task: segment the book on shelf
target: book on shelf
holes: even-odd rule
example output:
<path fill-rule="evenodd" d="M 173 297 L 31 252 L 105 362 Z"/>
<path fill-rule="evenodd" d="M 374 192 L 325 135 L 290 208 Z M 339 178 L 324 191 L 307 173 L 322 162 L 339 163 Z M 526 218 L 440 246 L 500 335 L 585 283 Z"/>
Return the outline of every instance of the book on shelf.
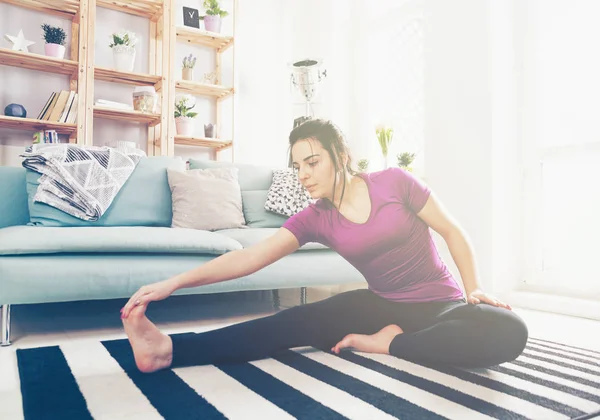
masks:
<path fill-rule="evenodd" d="M 33 136 L 33 144 L 52 143 L 60 143 L 60 139 L 56 130 L 42 130 L 37 132 Z"/>
<path fill-rule="evenodd" d="M 38 120 L 73 124 L 76 120 L 77 114 L 78 93 L 74 91 L 63 90 L 59 92 L 53 92 L 42 109 L 38 116 Z"/>

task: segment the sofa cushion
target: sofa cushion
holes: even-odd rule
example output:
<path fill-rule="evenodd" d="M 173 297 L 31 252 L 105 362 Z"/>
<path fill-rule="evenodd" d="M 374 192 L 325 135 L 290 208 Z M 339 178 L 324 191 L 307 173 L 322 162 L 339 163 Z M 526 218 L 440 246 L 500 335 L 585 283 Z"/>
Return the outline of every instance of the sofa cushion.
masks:
<path fill-rule="evenodd" d="M 237 241 L 245 248 L 253 245 L 272 235 L 280 229 L 278 228 L 253 228 L 251 229 L 227 229 L 219 231 L 219 234 L 229 237 Z M 309 242 L 302 246 L 300 250 L 327 250 L 331 248 L 319 243 L 313 242 Z"/>
<path fill-rule="evenodd" d="M 242 192 L 243 211 L 247 226 L 254 228 L 280 228 L 287 219 L 287 217 L 276 214 L 265 209 L 268 192 L 273 180 L 273 172 L 274 168 L 269 167 L 243 163 L 237 163 L 192 159 L 190 161 L 190 169 L 207 169 L 212 168 L 235 167 L 239 169 L 239 181 Z"/>
<path fill-rule="evenodd" d="M 266 210 L 265 205 L 268 194 L 268 190 L 251 190 L 249 191 L 242 191 L 242 202 L 244 215 L 248 226 L 252 228 L 277 228 L 283 226 L 288 217 Z"/>
<path fill-rule="evenodd" d="M 81 220 L 51 206 L 33 201 L 39 184 L 40 174 L 27 169 L 27 190 L 29 205 L 30 220 L 29 225 L 52 227 L 112 226 L 158 226 L 167 227 L 171 226 L 172 214 L 171 192 L 168 184 L 166 168 L 185 170 L 185 162 L 179 158 L 158 156 L 159 157 L 148 157 L 140 161 L 103 216 L 96 222 Z"/>
<path fill-rule="evenodd" d="M 24 225 L 28 223 L 29 219 L 29 212 L 27 203 L 26 180 L 26 170 L 21 167 L 0 167 L 0 228 L 16 225 Z"/>
<path fill-rule="evenodd" d="M 158 253 L 215 254 L 219 255 L 242 248 L 241 244 L 231 237 L 212 232 L 190 229 L 179 229 L 159 227 L 61 227 L 11 226 L 0 230 L 0 255 L 48 254 L 57 253 Z"/>
<path fill-rule="evenodd" d="M 167 170 L 169 183 L 172 194 L 173 212 L 172 227 L 195 229 L 213 231 L 230 228 L 241 228 L 246 226 L 242 209 L 242 200 L 238 177 L 238 168 L 213 168 L 211 169 L 193 169 L 185 171 Z"/>
<path fill-rule="evenodd" d="M 272 184 L 268 192 L 267 200 L 265 204 L 265 209 L 284 216 L 290 217 L 298 213 L 315 201 L 311 197 L 309 193 L 299 181 L 296 173 L 293 170 L 288 169 L 284 170 L 275 170 Z"/>

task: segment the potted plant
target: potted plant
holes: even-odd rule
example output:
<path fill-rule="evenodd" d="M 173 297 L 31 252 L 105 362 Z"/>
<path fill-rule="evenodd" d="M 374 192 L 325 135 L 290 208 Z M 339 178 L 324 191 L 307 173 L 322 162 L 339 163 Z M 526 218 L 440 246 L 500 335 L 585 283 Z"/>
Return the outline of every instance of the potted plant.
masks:
<path fill-rule="evenodd" d="M 182 64 L 183 67 L 182 72 L 183 80 L 193 80 L 193 69 L 196 63 L 197 58 L 191 54 L 188 56 L 184 57 Z"/>
<path fill-rule="evenodd" d="M 359 172 L 364 173 L 368 171 L 369 162 L 368 159 L 360 159 L 357 163 L 357 167 L 359 171 Z"/>
<path fill-rule="evenodd" d="M 376 133 L 379 144 L 382 152 L 383 158 L 383 163 L 384 169 L 388 169 L 388 157 L 389 147 L 391 143 L 393 137 L 394 129 L 381 124 L 376 127 Z"/>
<path fill-rule="evenodd" d="M 64 45 L 65 44 L 66 34 L 62 28 L 53 26 L 44 23 L 41 27 L 44 31 L 45 49 L 45 55 L 58 58 L 63 59 L 65 54 L 66 49 Z"/>
<path fill-rule="evenodd" d="M 412 171 L 412 167 L 410 166 L 414 160 L 416 155 L 414 154 L 416 153 L 402 152 L 404 153 L 397 154 L 397 162 L 399 167 L 408 171 Z"/>
<path fill-rule="evenodd" d="M 135 33 L 128 31 L 122 31 L 120 32 L 116 32 L 111 35 L 111 42 L 109 46 L 113 51 L 113 56 L 115 69 L 121 71 L 126 71 L 130 72 L 133 71 L 136 53 L 135 47 L 138 40 Z"/>
<path fill-rule="evenodd" d="M 190 112 L 190 110 L 194 108 L 195 104 L 189 106 L 190 96 L 188 95 L 184 95 L 176 99 L 174 116 L 176 123 L 176 130 L 178 135 L 187 136 L 191 136 L 193 133 L 194 123 L 194 119 L 198 114 L 195 112 Z"/>
<path fill-rule="evenodd" d="M 222 10 L 219 6 L 219 0 L 204 0 L 203 5 L 206 10 L 206 15 L 199 18 L 204 21 L 205 30 L 212 32 L 220 33 L 221 27 L 221 19 L 229 15 L 228 11 Z"/>

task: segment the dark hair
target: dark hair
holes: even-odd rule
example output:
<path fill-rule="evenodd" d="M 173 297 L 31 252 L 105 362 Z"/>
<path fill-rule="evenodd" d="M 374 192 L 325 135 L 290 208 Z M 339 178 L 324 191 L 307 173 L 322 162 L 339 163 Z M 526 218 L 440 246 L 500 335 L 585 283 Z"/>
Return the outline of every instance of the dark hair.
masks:
<path fill-rule="evenodd" d="M 307 139 L 316 139 L 329 154 L 334 165 L 335 171 L 335 175 L 333 198 L 333 202 L 335 205 L 335 186 L 337 183 L 338 172 L 342 169 L 348 172 L 352 175 L 358 174 L 352 167 L 352 158 L 345 137 L 339 128 L 329 120 L 319 119 L 308 119 L 295 127 L 291 132 L 289 138 L 289 166 L 292 167 L 292 160 L 291 149 L 297 141 Z M 346 185 L 346 178 L 344 175 L 344 183 L 340 199 L 340 205 L 343 198 Z M 347 162 L 344 168 L 343 161 L 343 156 L 347 156 Z"/>

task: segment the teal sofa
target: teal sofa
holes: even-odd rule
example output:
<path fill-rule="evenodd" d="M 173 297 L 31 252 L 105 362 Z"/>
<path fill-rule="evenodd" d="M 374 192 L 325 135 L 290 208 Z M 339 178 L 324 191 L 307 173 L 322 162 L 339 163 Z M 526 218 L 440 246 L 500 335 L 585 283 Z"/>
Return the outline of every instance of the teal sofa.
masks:
<path fill-rule="evenodd" d="M 246 228 L 211 231 L 171 228 L 172 206 L 166 168 L 185 169 L 185 161 L 170 157 L 147 157 L 140 162 L 105 214 L 96 222 L 83 221 L 44 204 L 32 201 L 38 185 L 38 173 L 18 167 L 0 167 L 0 304 L 2 308 L 2 345 L 10 345 L 10 305 L 123 298 L 128 298 L 143 285 L 162 280 L 205 263 L 227 252 L 250 246 L 275 232 L 286 221 L 285 217 L 266 211 L 264 205 L 272 179 L 272 169 L 246 164 L 238 164 Z M 292 254 L 261 270 L 246 277 L 205 286 L 178 290 L 175 294 L 200 294 L 258 290 L 273 291 L 276 305 L 278 289 L 301 288 L 305 297 L 305 287 L 364 282 L 362 275 L 335 252 L 320 244 L 308 243 Z M 235 165 L 231 163 L 191 160 L 190 169 Z"/>

